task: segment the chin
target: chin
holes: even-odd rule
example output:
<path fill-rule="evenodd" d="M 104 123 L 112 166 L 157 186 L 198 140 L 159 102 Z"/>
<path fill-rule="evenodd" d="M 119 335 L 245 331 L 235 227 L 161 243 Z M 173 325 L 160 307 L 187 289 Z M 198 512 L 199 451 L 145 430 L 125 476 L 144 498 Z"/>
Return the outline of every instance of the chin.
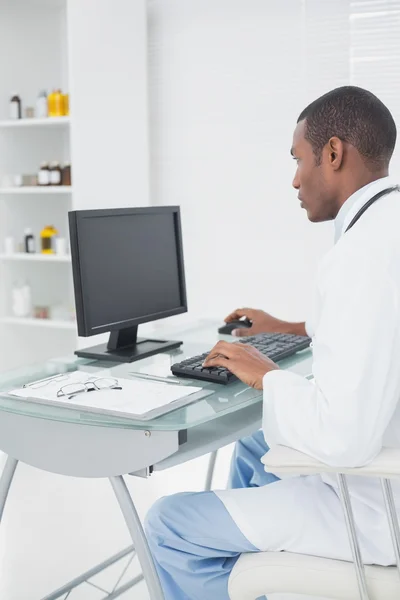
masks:
<path fill-rule="evenodd" d="M 303 207 L 306 211 L 308 220 L 311 222 L 320 222 L 321 220 L 319 215 L 314 212 L 308 207 L 303 205 Z"/>
<path fill-rule="evenodd" d="M 321 215 L 317 215 L 313 214 L 308 211 L 307 212 L 307 216 L 310 222 L 314 223 L 318 223 L 325 222 L 331 220 L 331 219 L 332 218 Z"/>

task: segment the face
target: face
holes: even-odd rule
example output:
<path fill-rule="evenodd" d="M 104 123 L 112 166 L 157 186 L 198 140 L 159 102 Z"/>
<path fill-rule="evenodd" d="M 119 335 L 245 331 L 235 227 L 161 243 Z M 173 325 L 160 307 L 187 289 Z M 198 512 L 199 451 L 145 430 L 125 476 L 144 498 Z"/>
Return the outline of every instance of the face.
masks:
<path fill-rule="evenodd" d="M 332 168 L 330 155 L 325 147 L 323 150 L 320 164 L 316 165 L 316 158 L 313 152 L 311 144 L 305 138 L 305 120 L 298 123 L 294 133 L 291 153 L 297 164 L 297 167 L 292 186 L 298 191 L 298 196 L 302 207 L 307 211 L 307 215 L 310 221 L 315 222 L 327 221 L 333 219 L 337 215 L 336 204 L 336 199 L 334 175 Z"/>

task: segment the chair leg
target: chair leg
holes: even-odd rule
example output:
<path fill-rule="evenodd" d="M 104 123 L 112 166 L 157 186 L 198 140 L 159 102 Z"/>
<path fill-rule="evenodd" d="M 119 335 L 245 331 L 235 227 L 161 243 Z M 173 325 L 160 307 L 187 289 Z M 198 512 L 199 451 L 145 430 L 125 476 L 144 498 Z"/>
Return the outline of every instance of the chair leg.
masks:
<path fill-rule="evenodd" d="M 337 478 L 344 516 L 355 567 L 360 597 L 361 600 L 370 600 L 366 581 L 365 572 L 360 549 L 357 537 L 355 524 L 346 477 L 342 474 L 338 474 Z"/>
<path fill-rule="evenodd" d="M 381 479 L 381 483 L 388 521 L 393 545 L 397 568 L 400 576 L 400 531 L 398 518 L 391 483 L 389 479 Z"/>

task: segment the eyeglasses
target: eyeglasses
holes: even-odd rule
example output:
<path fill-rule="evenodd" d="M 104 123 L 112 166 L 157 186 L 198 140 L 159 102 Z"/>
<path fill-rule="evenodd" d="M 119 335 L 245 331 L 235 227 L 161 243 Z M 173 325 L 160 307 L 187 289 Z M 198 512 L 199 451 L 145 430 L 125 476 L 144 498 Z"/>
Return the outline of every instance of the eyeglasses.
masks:
<path fill-rule="evenodd" d="M 103 390 L 104 389 L 109 389 L 122 390 L 122 388 L 119 384 L 118 380 L 113 378 L 99 378 L 97 379 L 89 380 L 85 382 L 67 384 L 60 388 L 57 393 L 57 397 L 62 397 L 66 396 L 70 399 L 75 396 L 81 393 Z"/>

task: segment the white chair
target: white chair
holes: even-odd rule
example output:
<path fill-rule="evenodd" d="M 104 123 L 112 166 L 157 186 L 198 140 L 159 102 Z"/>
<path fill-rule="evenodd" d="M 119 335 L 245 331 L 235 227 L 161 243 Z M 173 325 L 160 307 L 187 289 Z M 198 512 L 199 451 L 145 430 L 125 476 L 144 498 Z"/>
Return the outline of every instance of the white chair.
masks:
<path fill-rule="evenodd" d="M 338 484 L 354 563 L 283 552 L 263 552 L 251 554 L 243 554 L 237 562 L 231 574 L 229 582 L 229 594 L 231 600 L 252 600 L 275 593 L 302 594 L 316 598 L 327 597 L 336 600 L 400 600 L 400 532 L 390 480 L 400 477 L 400 450 L 385 448 L 370 465 L 360 468 L 332 468 L 297 451 L 281 446 L 269 451 L 263 460 L 268 472 L 304 475 L 331 472 L 337 474 Z M 397 565 L 397 567 L 364 566 L 361 557 L 346 479 L 346 475 L 354 475 L 380 478 Z"/>

